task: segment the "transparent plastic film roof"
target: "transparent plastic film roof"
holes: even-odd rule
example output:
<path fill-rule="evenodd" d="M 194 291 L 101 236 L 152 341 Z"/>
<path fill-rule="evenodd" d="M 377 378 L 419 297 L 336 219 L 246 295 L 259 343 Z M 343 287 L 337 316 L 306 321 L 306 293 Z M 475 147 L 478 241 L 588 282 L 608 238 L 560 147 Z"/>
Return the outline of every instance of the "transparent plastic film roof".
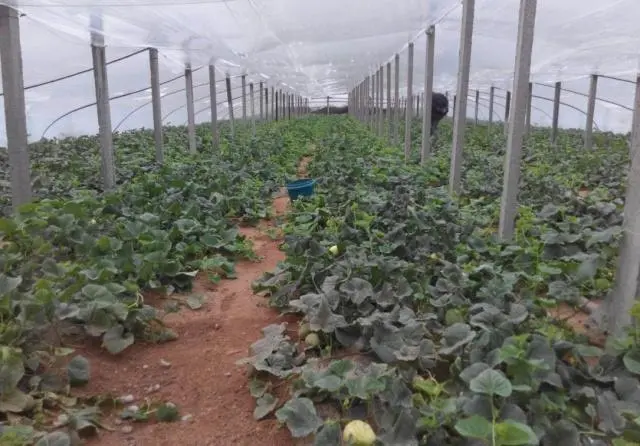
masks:
<path fill-rule="evenodd" d="M 197 122 L 210 119 L 207 65 L 215 63 L 220 82 L 226 74 L 232 76 L 235 100 L 240 94 L 240 75 L 247 74 L 247 83 L 260 83 L 311 98 L 311 105 L 324 106 L 326 96 L 344 99 L 351 88 L 399 52 L 401 94 L 406 90 L 407 42 L 415 42 L 413 91 L 420 93 L 424 87 L 425 47 L 424 29 L 436 24 L 435 90 L 454 93 L 457 76 L 461 9 L 460 1 L 442 0 L 183 0 L 19 0 L 7 3 L 25 15 L 20 20 L 25 86 L 31 86 L 86 69 L 88 73 L 55 83 L 26 90 L 30 138 L 98 132 L 94 107 L 81 108 L 95 101 L 90 43 L 104 40 L 108 61 L 124 58 L 108 67 L 110 97 L 139 92 L 111 102 L 112 122 L 116 130 L 151 126 L 149 75 L 149 60 L 145 52 L 126 58 L 136 51 L 151 47 L 159 49 L 164 123 L 185 124 L 186 114 L 183 71 L 186 63 L 193 67 Z M 538 0 L 531 80 L 534 84 L 533 123 L 549 125 L 552 105 L 553 83 L 562 80 L 565 88 L 586 93 L 590 74 L 603 74 L 631 79 L 638 72 L 640 40 L 640 3 L 636 0 Z M 481 90 L 481 114 L 487 115 L 488 88 L 497 87 L 495 113 L 501 114 L 501 97 L 512 84 L 519 0 L 477 0 L 474 24 L 470 90 Z M 596 111 L 597 128 L 628 132 L 631 114 L 626 108 L 599 102 Z M 627 107 L 632 105 L 633 85 L 602 79 L 598 86 L 598 96 Z M 586 98 L 564 93 L 560 124 L 564 127 L 581 127 Z M 228 116 L 224 82 L 218 84 L 219 118 Z M 4 128 L 0 125 L 0 146 L 6 142 Z M 470 97 L 469 112 L 473 114 L 474 98 Z"/>

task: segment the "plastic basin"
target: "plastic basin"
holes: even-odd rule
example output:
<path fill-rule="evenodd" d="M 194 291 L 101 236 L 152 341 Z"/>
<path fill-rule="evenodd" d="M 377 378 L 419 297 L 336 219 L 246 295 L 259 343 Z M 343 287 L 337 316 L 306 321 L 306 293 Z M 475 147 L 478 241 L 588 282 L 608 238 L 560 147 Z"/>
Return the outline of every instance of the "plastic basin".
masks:
<path fill-rule="evenodd" d="M 300 197 L 306 197 L 314 195 L 314 188 L 316 183 L 316 179 L 299 179 L 292 182 L 286 183 L 287 192 L 291 200 L 295 200 Z"/>

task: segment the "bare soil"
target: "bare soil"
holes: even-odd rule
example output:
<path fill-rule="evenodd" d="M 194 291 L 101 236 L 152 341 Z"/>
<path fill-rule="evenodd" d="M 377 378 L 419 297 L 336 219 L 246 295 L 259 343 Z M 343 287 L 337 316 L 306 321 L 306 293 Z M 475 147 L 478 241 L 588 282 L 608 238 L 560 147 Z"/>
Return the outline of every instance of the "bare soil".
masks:
<path fill-rule="evenodd" d="M 256 228 L 241 227 L 242 234 L 252 241 L 259 261 L 242 261 L 236 264 L 236 280 L 224 280 L 217 285 L 211 284 L 204 275 L 196 279 L 193 292 L 206 297 L 205 305 L 197 311 L 183 310 L 178 313 L 166 315 L 165 323 L 180 336 L 177 341 L 156 345 L 136 344 L 118 356 L 110 356 L 95 346 L 82 348 L 82 353 L 90 360 L 92 376 L 89 384 L 81 392 L 85 395 L 133 396 L 135 405 L 143 405 L 147 399 L 159 402 L 171 401 L 178 406 L 182 420 L 172 423 L 142 422 L 136 423 L 119 421 L 118 413 L 111 414 L 104 422 L 112 431 L 102 430 L 98 438 L 92 439 L 88 444 L 99 446 L 222 446 L 239 445 L 289 446 L 295 444 L 287 429 L 279 427 L 274 419 L 257 422 L 253 417 L 255 402 L 249 393 L 247 371 L 235 362 L 247 356 L 250 345 L 262 336 L 262 328 L 273 323 L 288 322 L 290 331 L 296 331 L 295 317 L 283 317 L 266 306 L 266 299 L 254 295 L 250 284 L 265 272 L 272 270 L 286 257 L 279 247 L 281 241 L 277 235 L 277 229 L 272 221 L 264 221 Z M 284 189 L 272 202 L 276 215 L 281 216 L 289 210 L 289 200 Z M 298 176 L 304 177 L 311 157 L 304 157 L 299 164 Z"/>

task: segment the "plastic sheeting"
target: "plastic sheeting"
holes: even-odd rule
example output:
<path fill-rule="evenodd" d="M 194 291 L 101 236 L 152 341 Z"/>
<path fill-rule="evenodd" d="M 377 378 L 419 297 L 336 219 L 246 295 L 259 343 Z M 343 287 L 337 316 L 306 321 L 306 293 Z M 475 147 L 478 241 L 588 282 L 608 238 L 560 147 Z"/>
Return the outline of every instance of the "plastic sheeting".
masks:
<path fill-rule="evenodd" d="M 454 92 L 457 69 L 461 7 L 458 0 L 198 0 L 0 0 L 27 15 L 21 20 L 25 86 L 91 67 L 91 32 L 103 35 L 109 61 L 148 46 L 160 49 L 162 82 L 181 74 L 187 62 L 195 69 L 213 62 L 219 68 L 218 79 L 223 80 L 225 73 L 236 76 L 247 73 L 249 82 L 259 82 L 312 98 L 319 107 L 326 103 L 326 96 L 339 97 L 399 51 L 401 55 L 401 93 L 406 87 L 406 47 L 409 40 L 415 40 L 414 92 L 423 89 L 425 40 L 423 30 L 436 23 L 436 90 Z M 589 73 L 602 73 L 631 79 L 638 70 L 640 41 L 640 3 L 636 0 L 539 0 L 532 68 L 532 81 L 551 85 L 557 80 L 565 82 L 565 87 L 586 93 Z M 470 89 L 482 89 L 480 116 L 486 118 L 489 86 L 511 89 L 519 0 L 476 0 Z M 27 91 L 28 123 L 31 139 L 38 139 L 53 120 L 72 109 L 95 101 L 91 72 L 67 80 Z M 110 96 L 141 89 L 149 85 L 148 55 L 144 53 L 109 66 Z M 149 91 L 111 102 L 113 127 L 136 108 L 141 106 L 118 129 L 125 129 L 151 125 L 150 97 Z M 46 132 L 46 136 L 97 132 L 95 107 L 90 107 L 60 120 Z M 631 112 L 598 102 L 595 119 L 598 128 L 622 131 L 629 130 Z M 630 106 L 634 86 L 604 79 L 599 82 L 599 96 Z M 208 120 L 207 70 L 203 67 L 194 74 L 196 110 L 198 122 Z M 186 120 L 185 94 L 181 92 L 163 98 L 163 113 L 168 123 L 183 124 Z M 534 98 L 533 123 L 549 125 L 552 103 Z M 582 128 L 585 116 L 571 108 L 561 107 L 561 126 Z M 586 110 L 585 98 L 565 92 L 562 101 Z M 218 83 L 221 120 L 226 116 L 224 82 Z M 184 81 L 180 79 L 163 86 L 163 93 L 184 88 Z M 552 99 L 553 89 L 536 85 L 534 94 Z M 503 115 L 502 100 L 497 97 L 496 113 Z M 473 116 L 474 103 L 470 99 L 468 113 Z M 233 102 L 238 117 L 241 101 Z M 5 138 L 0 124 L 0 146 Z M 235 78 L 234 87 L 240 86 L 240 79 Z M 240 96 L 239 87 L 233 96 Z"/>

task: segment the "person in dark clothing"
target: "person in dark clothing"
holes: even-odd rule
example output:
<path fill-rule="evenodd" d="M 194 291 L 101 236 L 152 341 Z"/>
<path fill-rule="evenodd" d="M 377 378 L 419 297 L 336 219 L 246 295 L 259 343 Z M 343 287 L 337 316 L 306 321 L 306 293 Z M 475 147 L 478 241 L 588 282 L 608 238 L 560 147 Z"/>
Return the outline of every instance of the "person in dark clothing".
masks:
<path fill-rule="evenodd" d="M 443 94 L 434 92 L 432 98 L 431 128 L 431 135 L 435 134 L 437 127 L 440 121 L 448 114 L 449 108 L 449 102 L 447 97 Z"/>

